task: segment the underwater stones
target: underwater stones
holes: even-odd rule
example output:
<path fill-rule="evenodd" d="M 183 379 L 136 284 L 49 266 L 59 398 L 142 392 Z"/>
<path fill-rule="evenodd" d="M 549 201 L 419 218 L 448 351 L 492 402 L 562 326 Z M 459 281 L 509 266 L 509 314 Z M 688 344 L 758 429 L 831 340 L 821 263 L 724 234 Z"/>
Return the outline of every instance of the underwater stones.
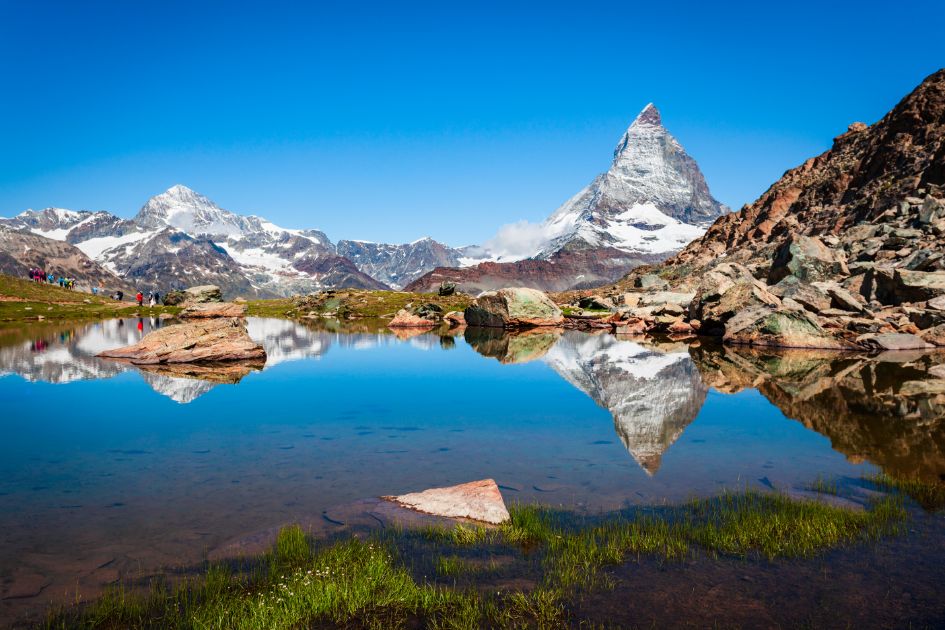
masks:
<path fill-rule="evenodd" d="M 419 492 L 395 496 L 386 496 L 382 498 L 424 513 L 452 518 L 465 518 L 492 524 L 499 524 L 509 520 L 510 516 L 496 482 L 492 479 L 486 479 L 443 488 L 434 488 Z"/>
<path fill-rule="evenodd" d="M 250 338 L 247 331 L 245 320 L 234 318 L 208 318 L 186 323 L 163 327 L 148 334 L 136 344 L 99 353 L 98 357 L 125 360 L 133 364 L 146 364 L 242 361 L 264 361 L 266 357 L 265 349 Z"/>
<path fill-rule="evenodd" d="M 564 320 L 561 310 L 544 292 L 529 288 L 506 288 L 482 293 L 464 312 L 466 323 L 471 326 L 511 328 L 549 326 L 560 326 Z"/>

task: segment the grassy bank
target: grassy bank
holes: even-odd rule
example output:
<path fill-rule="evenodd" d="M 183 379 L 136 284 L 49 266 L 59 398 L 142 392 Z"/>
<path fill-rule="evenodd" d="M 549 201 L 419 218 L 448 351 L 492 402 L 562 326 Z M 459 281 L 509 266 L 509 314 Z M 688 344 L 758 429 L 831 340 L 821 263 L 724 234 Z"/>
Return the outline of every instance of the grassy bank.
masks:
<path fill-rule="evenodd" d="M 447 296 L 403 292 L 349 289 L 339 289 L 294 299 L 290 298 L 259 300 L 249 300 L 248 305 L 248 314 L 254 316 L 283 317 L 287 318 L 328 317 L 340 319 L 364 319 L 389 320 L 401 309 L 408 309 L 424 304 L 434 304 L 441 308 L 443 312 L 464 310 L 473 300 L 470 296 L 462 294 Z"/>
<path fill-rule="evenodd" d="M 53 285 L 32 282 L 0 274 L 0 322 L 8 322 L 46 320 L 54 321 L 92 319 L 101 319 L 113 317 L 129 317 L 139 313 L 143 315 L 157 315 L 163 312 L 176 313 L 181 309 L 174 307 L 138 307 L 131 301 L 134 296 L 126 296 L 126 301 L 119 302 L 106 297 L 63 288 Z"/>
<path fill-rule="evenodd" d="M 832 548 L 873 540 L 899 531 L 907 515 L 900 498 L 884 497 L 861 512 L 770 494 L 748 491 L 666 508 L 639 508 L 593 518 L 540 506 L 513 506 L 511 521 L 497 528 L 469 526 L 415 530 L 386 529 L 363 538 L 349 537 L 326 541 L 310 540 L 298 526 L 283 528 L 272 550 L 263 559 L 209 567 L 172 587 L 163 582 L 152 583 L 147 593 L 118 587 L 91 604 L 53 613 L 44 625 L 49 628 L 288 628 L 311 627 L 551 628 L 578 621 L 570 617 L 571 603 L 582 590 L 609 588 L 607 567 L 649 556 L 675 563 L 697 555 L 721 558 L 763 558 L 808 557 Z"/>

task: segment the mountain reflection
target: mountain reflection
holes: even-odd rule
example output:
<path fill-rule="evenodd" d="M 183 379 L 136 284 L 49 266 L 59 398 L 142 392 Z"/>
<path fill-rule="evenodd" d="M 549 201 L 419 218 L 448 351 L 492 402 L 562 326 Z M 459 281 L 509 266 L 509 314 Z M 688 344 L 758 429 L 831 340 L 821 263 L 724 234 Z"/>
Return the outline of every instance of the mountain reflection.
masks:
<path fill-rule="evenodd" d="M 945 353 L 887 353 L 874 356 L 849 356 L 815 352 L 693 347 L 689 350 L 707 385 L 724 392 L 736 392 L 746 388 L 756 389 L 788 417 L 827 437 L 833 448 L 855 462 L 868 460 L 889 474 L 908 477 L 919 476 L 928 479 L 945 479 Z"/>
<path fill-rule="evenodd" d="M 892 475 L 945 479 L 945 353 L 889 353 L 873 356 L 808 351 L 760 350 L 681 342 L 669 343 L 553 329 L 537 329 L 515 334 L 493 329 L 468 328 L 462 333 L 466 343 L 480 354 L 506 364 L 542 361 L 612 415 L 616 434 L 635 461 L 650 475 L 658 473 L 663 456 L 701 412 L 710 388 L 723 393 L 757 390 L 787 417 L 828 438 L 835 450 L 854 462 L 869 461 Z M 266 364 L 181 365 L 135 366 L 94 357 L 103 350 L 130 344 L 164 323 L 160 319 L 142 318 L 75 325 L 47 324 L 0 329 L 0 375 L 14 373 L 29 381 L 57 383 L 109 378 L 133 369 L 157 392 L 181 403 L 189 403 L 218 386 L 236 384 L 252 373 L 289 361 L 317 360 L 334 345 L 356 351 L 381 345 L 405 343 L 428 352 L 455 347 L 457 338 L 425 330 L 403 343 L 385 330 L 340 331 L 336 324 L 304 324 L 288 320 L 249 318 L 248 333 L 267 350 Z"/>
<path fill-rule="evenodd" d="M 613 416 L 616 433 L 632 456 L 647 473 L 652 475 L 658 470 L 663 455 L 697 416 L 705 400 L 707 389 L 684 344 L 646 344 L 621 340 L 610 334 L 590 335 L 569 330 L 544 357 L 544 361 L 566 380 L 589 396 L 599 405 L 609 410 Z"/>

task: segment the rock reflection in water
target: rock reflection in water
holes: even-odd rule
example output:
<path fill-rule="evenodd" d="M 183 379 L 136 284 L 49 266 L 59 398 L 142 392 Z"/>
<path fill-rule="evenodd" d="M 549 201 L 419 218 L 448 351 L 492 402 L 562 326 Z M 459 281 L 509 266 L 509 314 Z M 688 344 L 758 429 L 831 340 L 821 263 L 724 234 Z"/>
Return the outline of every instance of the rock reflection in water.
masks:
<path fill-rule="evenodd" d="M 833 448 L 854 462 L 869 461 L 891 475 L 945 480 L 945 356 L 941 353 L 887 353 L 875 356 L 847 355 L 813 351 L 708 347 L 693 346 L 690 352 L 706 383 L 717 390 L 732 393 L 748 388 L 756 389 L 788 417 L 827 437 Z"/>
<path fill-rule="evenodd" d="M 544 357 L 545 362 L 569 382 L 613 414 L 616 433 L 632 456 L 648 474 L 653 475 L 659 468 L 663 454 L 677 440 L 684 430 L 697 416 L 705 400 L 707 390 L 685 344 L 645 344 L 621 340 L 609 334 L 590 335 L 569 330 Z"/>
<path fill-rule="evenodd" d="M 500 363 L 509 364 L 526 363 L 541 358 L 554 346 L 561 336 L 563 331 L 556 328 L 535 328 L 513 333 L 504 330 L 500 328 L 468 327 L 464 333 L 465 341 L 481 355 L 497 359 Z"/>

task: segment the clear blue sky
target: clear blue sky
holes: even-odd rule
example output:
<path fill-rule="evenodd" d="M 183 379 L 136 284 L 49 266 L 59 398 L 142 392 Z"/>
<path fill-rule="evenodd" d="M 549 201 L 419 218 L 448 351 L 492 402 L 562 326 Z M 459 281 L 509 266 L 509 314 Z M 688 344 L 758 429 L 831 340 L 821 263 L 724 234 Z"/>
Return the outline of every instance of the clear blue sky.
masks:
<path fill-rule="evenodd" d="M 455 245 L 486 240 L 503 223 L 542 219 L 609 165 L 612 147 L 644 104 L 655 101 L 668 128 L 699 162 L 716 197 L 735 208 L 753 200 L 785 170 L 828 148 L 832 139 L 854 121 L 874 122 L 926 76 L 945 64 L 945 44 L 935 30 L 945 24 L 943 1 L 884 3 L 804 3 L 538 2 L 533 4 L 422 2 L 348 3 L 129 2 L 0 0 L 0 216 L 46 206 L 108 210 L 129 217 L 151 196 L 176 183 L 186 184 L 236 212 L 261 214 L 286 227 L 320 227 L 332 237 L 401 242 L 428 235 Z"/>

